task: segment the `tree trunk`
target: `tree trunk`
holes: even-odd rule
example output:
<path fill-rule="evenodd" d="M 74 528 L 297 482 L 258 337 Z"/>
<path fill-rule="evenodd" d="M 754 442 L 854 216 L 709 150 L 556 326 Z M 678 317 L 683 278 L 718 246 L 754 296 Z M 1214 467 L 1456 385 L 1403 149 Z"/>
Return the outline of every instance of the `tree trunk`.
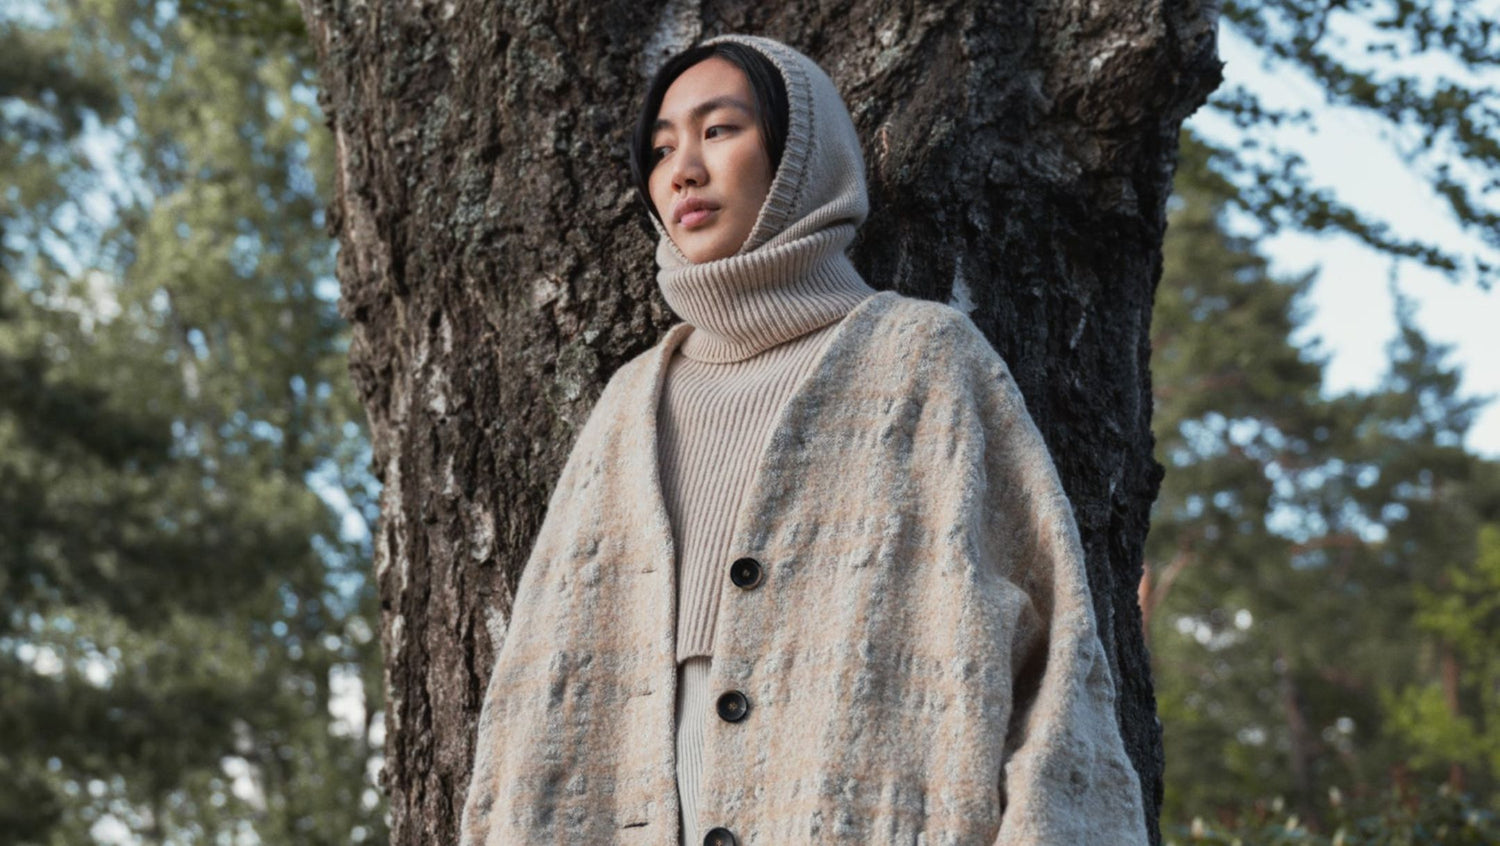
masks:
<path fill-rule="evenodd" d="M 1446 641 L 1440 645 L 1440 657 L 1442 684 L 1445 704 L 1449 715 L 1455 723 L 1461 722 L 1463 718 L 1461 700 L 1461 666 L 1454 647 Z M 1449 765 L 1448 785 L 1457 793 L 1463 793 L 1466 789 L 1466 779 L 1464 765 L 1456 760 Z"/>
<path fill-rule="evenodd" d="M 959 2 L 638 3 L 554 0 L 497 3 L 301 0 L 322 71 L 321 103 L 335 138 L 338 171 L 328 230 L 339 239 L 343 312 L 354 326 L 350 366 L 370 418 L 376 472 L 384 486 L 375 565 L 382 602 L 387 694 L 386 786 L 395 844 L 452 842 L 467 783 L 475 725 L 494 647 L 556 476 L 602 385 L 620 364 L 653 344 L 674 320 L 655 289 L 652 231 L 629 186 L 625 143 L 647 76 L 667 54 L 715 32 L 742 31 L 778 37 L 818 59 L 840 85 L 865 142 L 873 211 L 852 254 L 871 285 L 964 307 L 1008 361 L 1052 450 L 1079 517 L 1102 636 L 1119 684 L 1119 715 L 1129 751 L 1140 772 L 1154 838 L 1163 755 L 1136 595 L 1148 514 L 1161 472 L 1151 453 L 1148 329 L 1180 123 L 1219 81 L 1213 3 L 1152 4 L 1109 0 L 1060 4 Z"/>
<path fill-rule="evenodd" d="M 1283 652 L 1279 652 L 1274 664 L 1283 713 L 1288 730 L 1290 771 L 1293 785 L 1293 805 L 1302 820 L 1317 826 L 1320 822 L 1313 799 L 1313 763 L 1318 754 L 1316 735 L 1307 718 L 1301 691 L 1295 676 L 1296 670 L 1291 659 Z"/>

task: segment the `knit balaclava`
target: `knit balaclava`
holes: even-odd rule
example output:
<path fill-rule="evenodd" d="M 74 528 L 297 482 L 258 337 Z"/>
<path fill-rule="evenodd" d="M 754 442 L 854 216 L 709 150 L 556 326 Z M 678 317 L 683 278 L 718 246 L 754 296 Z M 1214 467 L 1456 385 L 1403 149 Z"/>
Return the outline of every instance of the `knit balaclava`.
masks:
<path fill-rule="evenodd" d="M 767 196 L 747 240 L 734 256 L 693 264 L 682 253 L 659 220 L 650 216 L 660 236 L 656 254 L 659 286 L 668 305 L 694 329 L 680 347 L 685 357 L 708 362 L 738 361 L 838 319 L 874 291 L 859 275 L 844 252 L 869 211 L 863 159 L 855 126 L 831 78 L 808 57 L 780 42 L 758 36 L 722 35 L 704 43 L 732 41 L 759 51 L 780 71 L 785 84 L 789 110 L 785 148 Z"/>

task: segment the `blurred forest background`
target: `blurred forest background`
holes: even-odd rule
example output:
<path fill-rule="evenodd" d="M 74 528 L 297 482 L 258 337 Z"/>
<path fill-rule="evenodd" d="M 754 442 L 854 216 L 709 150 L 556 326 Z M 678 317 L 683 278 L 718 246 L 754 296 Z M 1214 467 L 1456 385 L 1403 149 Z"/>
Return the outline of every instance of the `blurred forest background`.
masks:
<path fill-rule="evenodd" d="M 380 664 L 369 546 L 376 498 L 360 409 L 348 381 L 332 243 L 323 229 L 332 157 L 300 14 L 293 3 L 240 0 L 34 0 L 0 11 L 0 553 L 0 843 L 384 843 Z M 1164 831 L 1177 843 L 1498 843 L 1500 831 L 1500 466 L 1463 445 L 1483 399 L 1463 395 L 1451 350 L 1426 338 L 1400 295 L 1386 377 L 1374 390 L 1335 394 L 1323 386 L 1327 353 L 1304 333 L 1311 276 L 1275 278 L 1254 238 L 1228 231 L 1231 209 L 1285 225 L 1344 230 L 1380 249 L 1457 273 L 1476 264 L 1401 241 L 1316 192 L 1294 167 L 1256 176 L 1238 152 L 1185 130 L 1153 331 L 1158 458 L 1168 469 L 1152 522 L 1142 594 L 1168 754 Z M 1392 79 L 1321 65 L 1330 96 L 1455 133 L 1458 153 L 1488 168 L 1500 162 L 1493 91 L 1403 91 L 1395 103 Z M 1484 67 L 1497 65 L 1492 21 L 1476 29 L 1398 1 L 1385 27 Z M 1279 56 L 1317 56 L 1297 27 L 1318 25 L 1306 14 L 1283 31 L 1257 24 L 1307 3 L 1224 4 L 1226 20 Z M 1234 116 L 1252 149 L 1257 127 L 1280 120 L 1243 91 L 1219 91 L 1208 107 Z M 1496 227 L 1477 199 L 1452 182 L 1440 189 L 1464 223 Z"/>

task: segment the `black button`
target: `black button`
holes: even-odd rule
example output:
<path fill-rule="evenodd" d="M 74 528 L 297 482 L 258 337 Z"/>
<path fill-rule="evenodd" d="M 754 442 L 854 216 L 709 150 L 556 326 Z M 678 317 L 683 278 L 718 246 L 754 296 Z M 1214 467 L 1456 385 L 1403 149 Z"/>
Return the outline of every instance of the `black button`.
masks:
<path fill-rule="evenodd" d="M 730 576 L 733 583 L 737 586 L 744 589 L 751 589 L 757 587 L 763 580 L 763 569 L 758 561 L 751 557 L 741 557 L 733 562 L 730 569 Z"/>
<path fill-rule="evenodd" d="M 719 716 L 727 722 L 739 722 L 747 716 L 749 708 L 749 700 L 743 693 L 737 690 L 732 690 L 726 692 L 719 697 L 716 703 L 716 709 Z"/>
<path fill-rule="evenodd" d="M 733 833 L 727 829 L 722 827 L 717 827 L 708 831 L 705 836 L 703 842 L 704 846 L 737 846 L 738 842 Z"/>

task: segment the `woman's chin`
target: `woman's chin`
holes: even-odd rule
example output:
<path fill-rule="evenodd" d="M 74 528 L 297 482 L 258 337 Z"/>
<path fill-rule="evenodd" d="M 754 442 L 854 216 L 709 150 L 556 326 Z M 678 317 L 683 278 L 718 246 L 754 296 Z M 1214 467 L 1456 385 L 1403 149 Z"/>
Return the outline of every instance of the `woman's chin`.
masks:
<path fill-rule="evenodd" d="M 731 256 L 736 250 L 738 245 L 724 243 L 725 239 L 683 239 L 678 242 L 679 249 L 689 261 L 695 264 L 699 264 Z"/>

